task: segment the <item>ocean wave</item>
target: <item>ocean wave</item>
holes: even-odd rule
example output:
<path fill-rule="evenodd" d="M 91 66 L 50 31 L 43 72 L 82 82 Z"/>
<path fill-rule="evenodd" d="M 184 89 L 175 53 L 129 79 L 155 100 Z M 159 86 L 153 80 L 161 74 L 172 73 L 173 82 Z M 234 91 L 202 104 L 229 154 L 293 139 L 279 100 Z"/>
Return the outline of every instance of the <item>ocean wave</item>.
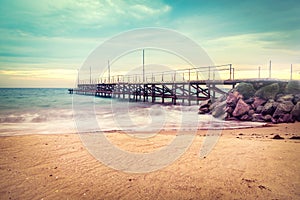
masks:
<path fill-rule="evenodd" d="M 78 123 L 84 122 L 91 118 L 91 115 L 96 118 L 98 124 L 94 126 L 88 126 L 80 132 L 109 132 L 113 131 L 134 132 L 156 133 L 163 130 L 176 130 L 193 131 L 203 129 L 224 129 L 262 126 L 263 124 L 252 123 L 232 122 L 223 121 L 216 119 L 209 115 L 197 115 L 198 106 L 162 105 L 158 104 L 136 103 L 132 103 L 110 100 L 102 101 L 98 99 L 90 105 L 90 98 L 85 102 L 83 97 L 78 110 L 74 110 L 65 108 L 49 107 L 41 108 L 41 103 L 38 107 L 33 107 L 29 109 L 18 109 L 2 110 L 0 114 L 0 120 L 1 126 L 0 131 L 0 135 L 31 134 L 52 134 L 77 133 Z M 74 115 L 76 120 L 73 119 Z M 88 110 L 92 108 L 94 110 Z"/>

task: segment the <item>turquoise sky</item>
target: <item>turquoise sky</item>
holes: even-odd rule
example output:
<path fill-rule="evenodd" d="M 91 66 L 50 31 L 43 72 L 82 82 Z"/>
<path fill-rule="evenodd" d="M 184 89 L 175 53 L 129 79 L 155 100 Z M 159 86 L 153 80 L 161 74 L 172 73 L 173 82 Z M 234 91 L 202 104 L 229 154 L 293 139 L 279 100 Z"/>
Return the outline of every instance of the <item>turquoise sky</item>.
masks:
<path fill-rule="evenodd" d="M 260 0 L 242 1 L 238 0 L 228 1 L 223 0 L 215 1 L 150 1 L 88 0 L 84 1 L 70 0 L 33 1 L 9 0 L 1 0 L 0 15 L 0 87 L 72 87 L 76 78 L 76 72 L 90 52 L 105 40 L 121 32 L 136 28 L 151 27 L 159 27 L 172 29 L 178 31 L 194 40 L 204 49 L 216 64 L 233 63 L 239 76 L 243 77 L 257 76 L 257 66 L 261 66 L 262 70 L 267 70 L 269 61 L 272 60 L 274 70 L 273 77 L 284 78 L 289 78 L 290 65 L 293 64 L 294 78 L 300 79 L 300 1 L 296 0 L 276 1 Z"/>

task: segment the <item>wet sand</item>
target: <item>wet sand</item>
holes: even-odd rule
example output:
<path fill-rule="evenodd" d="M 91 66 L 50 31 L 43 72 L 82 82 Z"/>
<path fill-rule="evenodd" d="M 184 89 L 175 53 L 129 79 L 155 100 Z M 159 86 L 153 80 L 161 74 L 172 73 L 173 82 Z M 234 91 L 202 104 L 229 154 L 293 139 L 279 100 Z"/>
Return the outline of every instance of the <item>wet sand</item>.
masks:
<path fill-rule="evenodd" d="M 0 187 L 0 199 L 146 199 L 300 199 L 300 140 L 290 140 L 291 136 L 300 136 L 300 123 L 282 124 L 259 128 L 224 130 L 216 146 L 206 158 L 202 159 L 198 156 L 206 131 L 201 129 L 189 149 L 178 160 L 166 167 L 157 171 L 139 174 L 127 173 L 109 168 L 98 161 L 84 147 L 78 135 L 74 134 L 58 135 L 30 135 L 6 137 L 0 137 L 0 174 L 1 178 Z M 107 133 L 107 136 L 112 143 L 127 151 L 138 152 L 151 152 L 169 143 L 175 136 L 175 132 L 167 131 L 146 140 L 137 140 L 125 134 L 115 133 Z M 285 139 L 279 140 L 270 139 L 278 134 Z"/>

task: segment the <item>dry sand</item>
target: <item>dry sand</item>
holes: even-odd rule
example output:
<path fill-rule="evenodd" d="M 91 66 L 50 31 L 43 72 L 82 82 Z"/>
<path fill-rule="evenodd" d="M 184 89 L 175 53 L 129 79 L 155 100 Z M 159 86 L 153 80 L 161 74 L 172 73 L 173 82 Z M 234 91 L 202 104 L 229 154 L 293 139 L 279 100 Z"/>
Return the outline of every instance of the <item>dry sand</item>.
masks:
<path fill-rule="evenodd" d="M 85 148 L 76 134 L 62 135 L 30 135 L 7 137 L 0 137 L 0 174 L 1 178 L 0 189 L 0 199 L 300 199 L 300 140 L 294 140 L 288 139 L 294 135 L 300 135 L 300 123 L 274 125 L 270 127 L 229 130 L 223 131 L 218 143 L 210 154 L 205 159 L 199 159 L 198 154 L 206 131 L 200 131 L 188 151 L 179 159 L 172 164 L 160 170 L 151 173 L 137 174 L 124 173 L 107 167 L 95 159 Z M 108 133 L 108 137 L 113 143 L 126 150 L 136 152 L 149 152 L 166 144 L 174 137 L 174 132 L 164 132 L 154 137 L 137 143 L 134 139 L 124 134 L 114 133 Z M 280 140 L 270 139 L 277 133 L 286 139 Z"/>

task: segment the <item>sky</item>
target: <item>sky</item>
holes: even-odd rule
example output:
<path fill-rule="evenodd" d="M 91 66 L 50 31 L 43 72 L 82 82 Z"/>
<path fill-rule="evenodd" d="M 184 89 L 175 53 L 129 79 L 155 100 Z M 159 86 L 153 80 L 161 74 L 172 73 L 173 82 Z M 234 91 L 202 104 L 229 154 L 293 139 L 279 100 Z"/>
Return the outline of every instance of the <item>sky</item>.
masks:
<path fill-rule="evenodd" d="M 253 0 L 249 1 L 231 0 L 199 1 L 193 0 L 155 0 L 151 1 L 135 0 L 50 0 L 29 1 L 23 0 L 1 0 L 0 15 L 0 87 L 73 87 L 76 82 L 77 72 L 91 52 L 105 41 L 116 35 L 126 31 L 148 27 L 167 28 L 178 32 L 190 38 L 203 48 L 215 64 L 220 65 L 230 63 L 234 66 L 237 78 L 257 78 L 259 66 L 261 70 L 261 77 L 268 77 L 268 71 L 269 61 L 272 60 L 272 78 L 290 79 L 290 66 L 293 65 L 293 79 L 300 79 L 300 1 L 296 0 L 277 1 L 271 0 Z"/>

